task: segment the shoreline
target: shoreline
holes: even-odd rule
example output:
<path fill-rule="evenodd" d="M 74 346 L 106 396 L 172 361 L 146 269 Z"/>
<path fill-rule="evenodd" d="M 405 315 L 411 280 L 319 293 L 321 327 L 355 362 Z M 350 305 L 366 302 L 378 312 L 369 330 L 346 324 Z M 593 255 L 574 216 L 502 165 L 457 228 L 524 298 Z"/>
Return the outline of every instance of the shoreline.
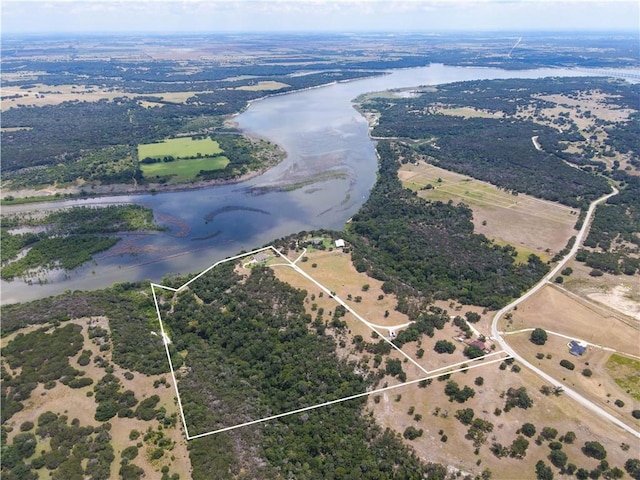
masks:
<path fill-rule="evenodd" d="M 76 186 L 57 188 L 53 185 L 47 185 L 40 189 L 30 188 L 15 190 L 5 189 L 0 200 L 0 206 L 8 207 L 33 203 L 41 203 L 111 196 L 142 195 L 204 189 L 219 186 L 243 183 L 263 174 L 272 168 L 278 165 L 288 157 L 289 153 L 278 145 L 283 155 L 277 162 L 264 168 L 250 172 L 236 178 L 219 180 L 207 180 L 176 184 L 156 184 L 140 185 L 118 184 Z M 223 122 L 238 128 L 234 118 L 246 111 L 253 103 L 265 100 L 272 97 L 282 96 L 326 87 L 340 83 L 348 83 L 389 74 L 391 70 L 386 70 L 369 76 L 335 81 L 285 92 L 270 93 L 254 99 L 248 100 L 246 105 L 240 110 L 230 115 Z M 269 140 L 262 137 L 242 132 L 240 133 L 251 138 Z M 13 197 L 14 200 L 6 201 L 5 197 Z"/>

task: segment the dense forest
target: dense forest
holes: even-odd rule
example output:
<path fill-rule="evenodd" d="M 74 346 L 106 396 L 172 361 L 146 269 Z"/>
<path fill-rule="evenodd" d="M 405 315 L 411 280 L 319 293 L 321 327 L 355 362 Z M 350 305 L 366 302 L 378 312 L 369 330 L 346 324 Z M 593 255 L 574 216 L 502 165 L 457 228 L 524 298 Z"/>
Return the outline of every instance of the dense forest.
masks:
<path fill-rule="evenodd" d="M 244 281 L 238 275 L 232 262 L 218 267 L 215 274 L 201 277 L 171 303 L 169 295 L 161 308 L 177 352 L 188 351 L 185 360 L 186 372 L 179 381 L 189 431 L 192 435 L 365 391 L 367 382 L 354 372 L 354 366 L 337 359 L 335 340 L 321 329 L 311 328 L 316 322 L 305 312 L 303 300 L 307 294 L 278 281 L 270 269 L 256 267 Z M 424 474 L 439 467 L 423 465 L 402 443 L 396 434 L 379 429 L 362 411 L 365 400 L 353 400 L 329 407 L 310 411 L 257 426 L 193 440 L 190 445 L 195 478 L 298 478 L 424 478 Z"/>
<path fill-rule="evenodd" d="M 231 263 L 216 269 L 216 275 L 203 276 L 173 302 L 170 295 L 163 297 L 162 311 L 173 342 L 170 348 L 175 367 L 182 373 L 179 382 L 191 435 L 234 421 L 238 422 L 366 390 L 368 381 L 355 373 L 353 366 L 337 359 L 334 339 L 322 329 L 314 328 L 314 321 L 305 311 L 303 301 L 306 294 L 278 281 L 269 269 L 256 268 L 244 281 L 235 272 Z M 424 464 L 402 442 L 398 434 L 380 428 L 363 410 L 364 400 L 354 400 L 259 425 L 190 441 L 189 447 L 194 479 L 227 478 L 342 478 L 401 479 L 444 478 L 446 468 L 436 464 Z M 24 304 L 10 305 L 3 309 L 3 335 L 27 325 L 94 315 L 108 316 L 112 333 L 114 362 L 133 371 L 158 374 L 166 371 L 167 363 L 159 337 L 148 334 L 158 326 L 147 285 L 123 284 L 99 292 L 76 292 Z M 101 417 L 130 409 L 133 415 L 145 416 L 141 408 L 153 409 L 151 402 L 139 402 L 119 386 L 108 374 L 94 387 Z M 57 330 L 59 338 L 77 333 L 74 324 Z M 55 353 L 63 364 L 76 344 L 72 345 Z M 38 334 L 21 342 L 47 341 L 47 335 Z M 7 401 L 2 401 L 3 412 L 10 414 Z M 8 354 L 24 350 L 18 344 Z M 92 434 L 88 431 L 76 433 L 81 437 Z"/>
<path fill-rule="evenodd" d="M 613 178 L 620 182 L 620 193 L 612 197 L 603 205 L 598 206 L 587 238 L 584 243 L 585 248 L 578 253 L 577 259 L 584 262 L 593 269 L 592 275 L 597 276 L 599 272 L 632 275 L 640 271 L 640 177 L 630 175 L 623 171 L 614 171 Z"/>
<path fill-rule="evenodd" d="M 386 141 L 380 141 L 377 148 L 380 160 L 379 178 L 364 206 L 354 217 L 349 227 L 350 239 L 354 245 L 353 260 L 357 269 L 385 281 L 385 288 L 398 293 L 404 284 L 413 288 L 418 295 L 433 299 L 457 298 L 460 302 L 495 308 L 503 306 L 537 281 L 548 269 L 537 256 L 531 255 L 526 265 L 514 263 L 515 248 L 495 245 L 485 237 L 473 233 L 472 212 L 467 206 L 425 201 L 408 189 L 403 189 L 397 175 L 402 146 Z"/>

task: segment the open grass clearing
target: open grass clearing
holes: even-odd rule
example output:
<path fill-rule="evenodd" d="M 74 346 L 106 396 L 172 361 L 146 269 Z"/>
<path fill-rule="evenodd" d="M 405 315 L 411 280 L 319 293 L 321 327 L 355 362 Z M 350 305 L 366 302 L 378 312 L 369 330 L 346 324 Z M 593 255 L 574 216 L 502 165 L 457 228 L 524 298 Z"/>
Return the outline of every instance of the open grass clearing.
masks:
<path fill-rule="evenodd" d="M 151 164 L 141 164 L 140 167 L 145 178 L 150 178 L 156 176 L 160 177 L 167 176 L 172 176 L 171 182 L 176 183 L 195 180 L 201 170 L 215 170 L 224 169 L 230 160 L 223 156 L 217 156 L 215 157 L 206 157 L 195 159 L 190 159 L 176 160 L 172 162 L 163 162 Z"/>
<path fill-rule="evenodd" d="M 178 159 L 183 158 L 195 157 L 199 154 L 203 156 L 208 156 L 220 154 L 222 150 L 216 141 L 208 137 L 204 138 L 188 137 L 179 137 L 177 138 L 166 139 L 161 142 L 138 145 L 138 159 L 141 160 L 145 158 L 161 158 L 170 156 Z"/>
<path fill-rule="evenodd" d="M 474 231 L 485 235 L 501 244 L 507 243 L 523 250 L 519 257 L 524 257 L 531 253 L 535 253 L 545 260 L 565 247 L 568 240 L 575 232 L 573 228 L 577 218 L 575 210 L 557 203 L 541 200 L 524 194 L 514 195 L 499 189 L 491 184 L 440 168 L 421 161 L 418 165 L 411 163 L 403 165 L 400 169 L 398 175 L 404 186 L 418 192 L 419 196 L 429 200 L 451 201 L 468 205 L 473 211 Z M 427 185 L 432 185 L 432 189 L 422 189 Z"/>
<path fill-rule="evenodd" d="M 518 306 L 518 310 L 512 312 L 512 323 L 508 324 L 504 317 L 500 321 L 500 329 L 508 332 L 520 330 L 526 328 L 541 328 L 573 337 L 595 344 L 612 348 L 618 351 L 640 356 L 640 331 L 637 326 L 607 310 L 551 285 L 547 285 L 527 300 Z"/>
<path fill-rule="evenodd" d="M 237 87 L 236 90 L 253 91 L 273 91 L 282 89 L 290 86 L 288 84 L 276 81 L 260 81 L 257 83 L 252 85 L 248 85 Z"/>
<path fill-rule="evenodd" d="M 606 364 L 607 371 L 614 380 L 624 391 L 629 393 L 636 401 L 640 401 L 640 361 L 638 360 L 616 354 L 612 354 Z"/>

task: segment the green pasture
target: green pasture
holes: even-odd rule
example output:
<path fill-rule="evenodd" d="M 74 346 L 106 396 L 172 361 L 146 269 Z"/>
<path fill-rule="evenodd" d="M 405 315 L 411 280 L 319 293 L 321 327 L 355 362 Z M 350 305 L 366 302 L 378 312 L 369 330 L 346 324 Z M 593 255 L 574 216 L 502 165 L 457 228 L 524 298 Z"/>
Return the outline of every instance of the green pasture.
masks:
<path fill-rule="evenodd" d="M 201 170 L 215 170 L 224 169 L 229 162 L 229 158 L 222 156 L 207 157 L 191 159 L 176 160 L 171 162 L 162 162 L 150 164 L 140 164 L 140 169 L 142 170 L 144 177 L 148 179 L 155 176 L 172 176 L 172 182 L 193 181 Z"/>
<path fill-rule="evenodd" d="M 635 399 L 640 401 L 640 361 L 616 354 L 612 354 L 606 365 L 607 371 L 618 385 Z"/>
<path fill-rule="evenodd" d="M 217 142 L 209 138 L 180 137 L 178 138 L 167 139 L 158 143 L 142 144 L 138 145 L 138 159 L 141 160 L 145 158 L 161 158 L 171 156 L 175 158 L 185 158 L 194 157 L 200 154 L 203 156 L 208 156 L 220 154 L 222 150 Z"/>

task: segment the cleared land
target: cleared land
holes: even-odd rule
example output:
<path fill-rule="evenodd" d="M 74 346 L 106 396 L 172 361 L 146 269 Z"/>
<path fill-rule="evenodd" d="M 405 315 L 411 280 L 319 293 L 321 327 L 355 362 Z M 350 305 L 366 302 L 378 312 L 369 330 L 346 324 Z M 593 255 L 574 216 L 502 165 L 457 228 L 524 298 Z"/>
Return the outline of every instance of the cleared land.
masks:
<path fill-rule="evenodd" d="M 261 81 L 253 85 L 248 85 L 235 88 L 238 90 L 253 91 L 270 91 L 279 90 L 290 86 L 288 84 L 276 81 Z"/>
<path fill-rule="evenodd" d="M 577 211 L 557 203 L 541 200 L 524 194 L 514 195 L 499 189 L 491 184 L 463 175 L 448 171 L 421 161 L 417 164 L 409 163 L 402 166 L 398 174 L 404 186 L 418 192 L 419 196 L 430 200 L 451 201 L 468 205 L 473 211 L 474 230 L 501 243 L 509 243 L 519 249 L 519 258 L 525 258 L 531 253 L 535 253 L 545 260 L 565 247 L 568 240 L 575 232 L 574 227 L 577 217 Z M 423 189 L 430 184 L 433 188 Z"/>
<path fill-rule="evenodd" d="M 640 361 L 616 354 L 612 354 L 606 364 L 606 369 L 609 374 L 621 388 L 636 400 L 640 400 Z"/>
<path fill-rule="evenodd" d="M 619 315 L 560 290 L 552 286 L 548 285 L 518 307 L 517 311 L 512 312 L 512 321 L 509 325 L 503 317 L 500 328 L 508 332 L 520 330 L 526 328 L 542 328 L 604 346 L 633 355 L 640 355 L 640 325 L 626 317 Z"/>
<path fill-rule="evenodd" d="M 222 169 L 226 167 L 230 160 L 223 156 L 217 156 L 215 157 L 205 157 L 197 159 L 192 159 L 176 160 L 172 162 L 165 162 L 150 164 L 141 164 L 140 167 L 145 177 L 148 178 L 155 176 L 173 176 L 172 181 L 176 182 L 189 181 L 194 180 L 201 170 L 205 170 L 209 171 Z"/>
<path fill-rule="evenodd" d="M 217 142 L 208 137 L 206 138 L 180 137 L 168 139 L 158 143 L 142 144 L 138 145 L 138 156 L 139 160 L 146 158 L 161 158 L 165 157 L 184 158 L 195 157 L 199 154 L 203 156 L 208 156 L 222 153 L 222 150 Z"/>

